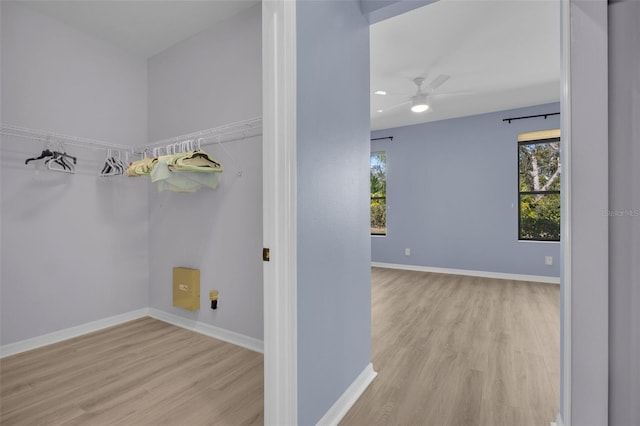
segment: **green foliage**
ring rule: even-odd
[[[371,200],[371,234],[386,235],[386,152],[373,152],[371,156],[370,184]]]
[[[371,234],[386,234],[386,200],[371,200]]]
[[[520,234],[518,238],[523,239],[560,241],[560,173],[561,169],[560,158],[560,142],[556,139],[519,143]]]
[[[531,195],[522,195],[520,200],[521,216],[521,239],[530,239],[556,241],[560,239],[560,194],[548,194],[538,197]]]
[[[534,141],[530,143],[523,143],[519,144],[519,183],[520,191],[560,191],[560,141],[544,142]]]

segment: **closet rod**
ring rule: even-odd
[[[71,145],[86,148],[107,150],[112,149],[123,150],[133,152],[133,147],[129,146],[110,143],[61,134],[9,125],[5,124],[0,124],[0,133],[7,135],[45,142],[60,142],[66,145]]]
[[[147,150],[163,146],[188,140],[203,140],[200,144],[205,145],[215,143],[229,142],[250,137],[262,135],[262,117],[254,118],[199,131],[157,141],[140,147],[136,147],[136,152],[140,153]]]

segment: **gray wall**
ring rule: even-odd
[[[640,263],[640,190],[638,186],[640,182],[640,127],[638,123],[640,113],[640,2],[628,0],[609,4],[609,176],[609,372],[609,425],[640,425],[640,312]]]
[[[67,152],[78,157],[77,175],[71,175],[35,169],[33,165],[25,166],[24,160],[41,152],[43,143],[2,135],[1,197],[2,201],[1,233],[1,332],[3,345],[148,306],[146,185],[123,178],[97,179],[97,174],[104,161],[104,153],[68,146]],[[2,2],[2,123],[122,144],[136,145],[146,141],[146,63],[111,46],[15,3]]]
[[[606,425],[608,420],[608,276],[608,172],[607,73],[607,1],[571,0],[570,104],[566,106],[571,119],[571,139],[564,161],[570,163],[571,171],[565,174],[565,183],[570,182],[568,207],[571,220],[564,224],[564,232],[570,232],[569,251],[564,253],[570,260],[570,270],[561,272],[571,277],[571,304],[569,313],[571,320],[571,386],[570,425],[598,426]],[[562,419],[567,419],[567,404],[561,400]],[[561,305],[563,319],[569,307],[564,300]],[[561,289],[562,293],[567,282],[563,280]],[[569,325],[561,322],[562,330]]]
[[[298,425],[311,425],[316,423],[371,361],[370,340],[370,248],[368,220],[369,127],[368,99],[369,83],[369,29],[357,0],[345,1],[301,1],[297,3],[297,113],[298,263]]]
[[[372,261],[399,264],[506,273],[559,277],[560,269],[559,243],[547,242],[518,242],[517,134],[523,132],[560,128],[559,116],[514,121],[510,124],[502,121],[503,118],[560,111],[560,106],[556,103],[383,130],[372,132],[371,138],[393,136],[393,140],[372,141],[371,151],[385,151],[387,155],[387,236],[371,236]],[[551,267],[544,264],[545,256],[553,256],[554,263]],[[411,248],[411,256],[404,256],[404,248]]]
[[[157,192],[153,187],[149,192],[149,221],[151,230],[149,239],[150,306],[170,313],[216,326],[262,340],[263,331],[262,280],[262,264],[260,256],[262,244],[262,151],[261,136],[223,144],[228,154],[218,145],[205,146],[206,150],[225,165],[217,190],[202,189],[195,193]],[[261,116],[261,6],[257,5],[149,59],[148,94],[149,125],[148,132],[152,141]],[[172,269],[175,265],[201,269],[201,310],[194,312],[172,307],[171,289]],[[209,308],[208,292],[215,289],[220,291],[219,308],[214,311]]]

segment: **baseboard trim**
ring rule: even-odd
[[[339,423],[377,375],[377,372],[373,371],[373,366],[370,362],[356,379],[352,383],[325,414],[318,422],[315,426],[331,426],[338,425]]]
[[[264,345],[262,340],[257,339],[197,321],[191,320],[153,308],[149,308],[148,313],[149,316],[158,320],[183,328],[214,338],[260,353],[264,353]]]
[[[487,278],[537,282],[556,284],[560,284],[560,277],[554,277],[505,273],[456,269],[410,265],[375,262],[372,262],[370,266],[383,268],[409,270],[414,271],[438,273],[471,276]]]
[[[149,313],[149,308],[144,308],[105,318],[54,332],[2,346],[0,348],[0,358],[2,358],[20,353],[80,336],[147,316]]]

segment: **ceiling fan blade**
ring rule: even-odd
[[[433,98],[450,97],[455,96],[459,96],[472,95],[478,93],[475,91],[459,91],[455,92],[437,93],[430,95]]]
[[[386,91],[386,95],[376,95],[379,96],[402,96],[406,97],[407,95],[407,93],[393,92]]]
[[[442,74],[437,77],[429,84],[429,88],[432,90],[436,89],[444,83],[451,77],[447,75]]]
[[[410,101],[404,101],[404,102],[396,104],[386,108],[381,108],[383,112],[386,112],[400,107],[406,105],[410,104]]]

